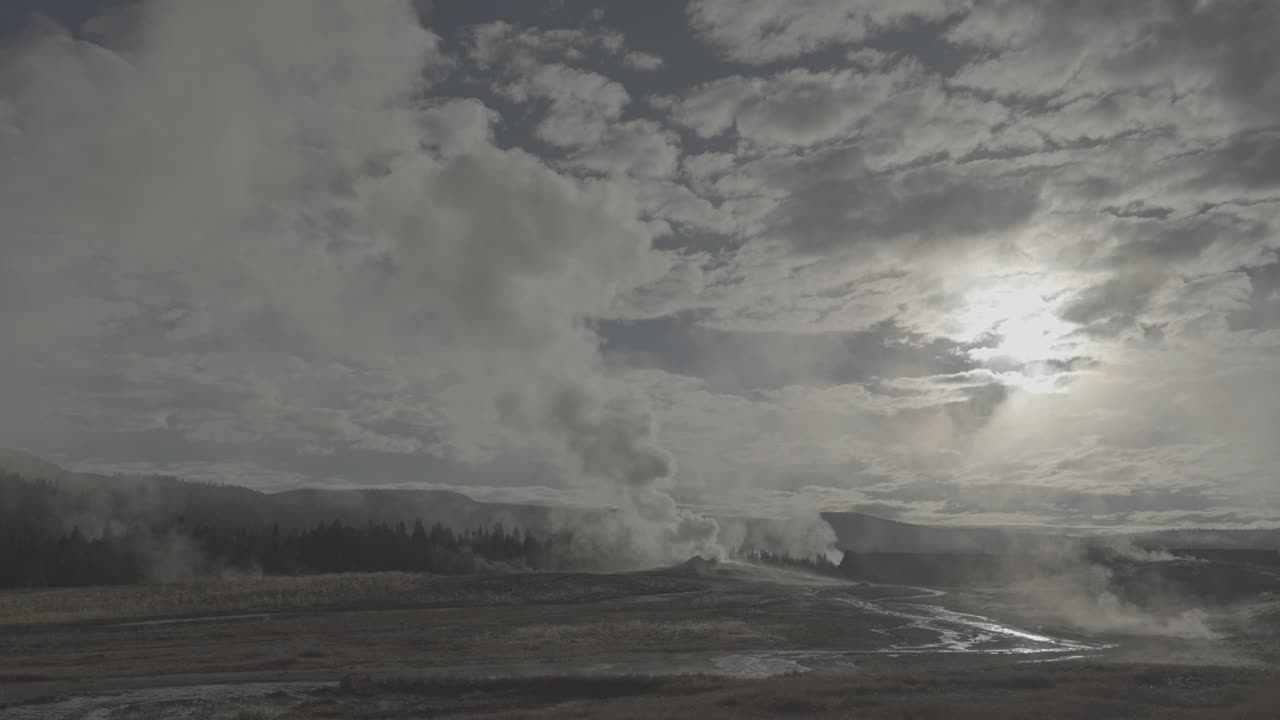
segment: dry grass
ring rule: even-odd
[[[713,641],[718,645],[733,644],[745,641],[765,641],[779,639],[765,628],[753,627],[744,621],[736,619],[689,619],[667,620],[631,619],[621,621],[550,624],[541,623],[514,627],[493,639],[534,647],[575,646],[606,644],[617,646],[637,647],[650,645],[667,650],[684,648],[693,645],[703,645]]]
[[[373,697],[355,698],[330,690],[285,714],[283,718],[326,717],[349,720],[380,717],[429,717],[439,715],[482,718],[604,718],[613,720],[672,717],[725,718],[801,717],[912,720],[995,720],[1034,717],[1044,720],[1081,720],[1099,718],[1171,719],[1205,718],[1272,719],[1280,705],[1280,685],[1274,672],[1215,668],[1099,666],[1077,665],[1025,669],[1010,667],[918,673],[860,674],[841,676],[794,676],[762,681],[742,681],[700,676],[663,678],[578,676],[506,679],[415,679],[380,682]]]
[[[240,712],[292,720],[322,717],[334,720],[437,717],[516,718],[798,717],[990,720],[1033,717],[1043,720],[1086,718],[1276,718],[1280,702],[1280,678],[1273,672],[1247,668],[1153,667],[1067,663],[1020,665],[1017,658],[865,656],[854,674],[797,676],[757,681],[704,677],[565,677],[570,668],[606,668],[617,659],[643,661],[627,667],[665,671],[686,652],[760,645],[779,648],[850,647],[881,627],[842,606],[826,610],[785,588],[750,586],[740,593],[705,579],[664,578],[638,574],[605,576],[540,574],[452,578],[388,574],[268,578],[132,587],[0,593],[0,648],[0,684],[49,683],[83,693],[81,681],[149,677],[178,672],[212,676],[222,672],[302,674],[365,671],[372,675],[505,672],[560,672],[562,676],[525,679],[411,679],[374,683],[371,696],[327,690],[296,706],[296,697],[185,708],[138,710],[137,720],[183,716],[198,720],[232,720]],[[335,608],[395,609],[387,612],[297,613],[264,621],[117,627],[134,619]],[[1279,618],[1274,605],[1260,609],[1250,623]],[[61,626],[52,623],[94,619],[115,621]],[[680,593],[661,603],[650,602],[661,593]],[[644,595],[643,602],[612,602]],[[721,602],[701,610],[702,600]],[[1276,636],[1259,634],[1259,644]]]
[[[192,617],[241,613],[344,609],[348,608],[377,609],[420,607],[461,607],[561,603],[585,603],[644,594],[676,593],[700,588],[696,581],[640,575],[599,575],[536,573],[507,575],[446,577],[396,572],[279,577],[246,577],[161,584],[55,589],[0,591],[0,627],[89,621]]]
[[[699,676],[552,676],[496,679],[447,677],[387,679],[358,694],[334,688],[317,691],[303,702],[223,701],[172,703],[123,711],[120,720],[158,720],[177,716],[198,720],[360,720],[438,717],[501,719],[601,718],[605,720],[649,720],[653,718],[857,718],[861,720],[1092,720],[1099,718],[1125,718],[1133,720],[1189,720],[1193,718],[1231,718],[1237,720],[1273,720],[1280,703],[1280,679],[1274,671],[1208,668],[1076,664],[1032,667],[1017,666],[840,675],[802,675],[755,681]]]
[[[410,597],[423,586],[425,577],[407,573],[389,572],[385,573],[245,578],[193,581],[180,583],[0,592],[0,625],[28,625],[95,620],[167,617],[310,609],[354,605]]]
[[[1254,626],[1271,635],[1280,635],[1280,600],[1272,600],[1268,602],[1258,604],[1253,610],[1251,620]]]
[[[180,702],[178,703],[165,703],[148,707],[127,707],[119,709],[110,716],[115,720],[173,720],[178,717],[187,720],[275,720],[282,717],[287,711],[287,707],[258,707],[250,703],[198,702]]]

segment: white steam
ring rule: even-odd
[[[1208,613],[1202,608],[1187,608],[1161,614],[1124,598],[1114,588],[1114,572],[1098,564],[1082,563],[1070,571],[1037,578],[1031,581],[1016,584],[1013,589],[1025,601],[1035,606],[1039,612],[1049,614],[1057,620],[1087,633],[1181,638],[1186,639],[1213,639],[1218,636],[1210,626]]]
[[[666,489],[674,477],[675,459],[657,443],[655,417],[640,400],[625,394],[580,382],[551,385],[557,389],[526,399],[510,394],[501,400],[505,418],[526,428],[546,432],[563,445],[587,481],[603,485],[615,507],[613,512],[588,520],[576,519],[568,529],[578,536],[576,541],[596,554],[625,564],[640,565],[682,561],[694,555],[719,558],[725,554],[718,541],[719,526],[716,520],[678,506]]]

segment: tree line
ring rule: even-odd
[[[744,547],[730,550],[728,554],[729,559],[759,564],[779,566],[818,574],[833,575],[839,574],[839,566],[824,554],[819,554],[811,556],[795,555],[785,552],[773,552],[758,548]]]
[[[563,532],[541,538],[501,524],[458,531],[435,522],[429,529],[419,520],[412,523],[369,522],[363,525],[344,524],[339,518],[301,529],[283,529],[277,524],[259,527],[235,527],[188,523],[180,516],[163,523],[134,523],[122,528],[107,520],[93,536],[76,526],[64,531],[64,520],[51,510],[58,484],[0,472],[0,588],[121,584],[243,574],[283,575],[340,572],[398,571],[461,574],[492,570],[557,569],[567,564],[572,537]]]
[[[363,524],[345,523],[339,519],[320,521],[304,527],[289,527],[246,520],[235,513],[212,512],[200,503],[184,506],[198,513],[199,521],[190,521],[175,508],[175,516],[153,515],[151,520],[116,523],[101,520],[79,494],[61,492],[56,482],[26,479],[15,474],[0,472],[0,588],[85,586],[156,582],[235,575],[291,575],[342,572],[406,571],[450,575],[492,571],[599,569],[605,559],[585,556],[591,551],[575,547],[571,533],[561,532],[541,536],[498,524],[456,531],[437,522],[428,527],[420,520],[411,523],[372,521]],[[836,572],[836,566],[824,556],[810,558],[741,547],[730,552],[735,559],[823,573]],[[78,518],[91,525],[83,530],[72,522]],[[228,522],[210,521],[224,516]]]
[[[133,528],[125,532],[108,531],[90,539],[76,527],[62,534],[0,533],[0,588],[122,584],[244,574],[288,575],[341,572],[406,571],[442,574],[464,574],[490,570],[531,570],[556,568],[560,548],[567,547],[569,538],[552,537],[541,540],[517,529],[507,530],[501,525],[458,532],[436,523],[428,530],[419,520],[409,528],[403,524],[370,523],[356,528],[335,519],[302,531],[281,531],[278,526],[262,530],[238,529],[229,533],[210,526]]]

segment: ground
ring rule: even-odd
[[[1277,717],[1280,695],[1272,651],[1278,612],[1262,602],[1214,613],[1210,638],[1089,633],[1024,611],[994,593],[960,594],[832,580],[772,569],[727,565],[708,571],[673,570],[618,574],[538,574],[451,578],[395,574],[230,580],[174,585],[0,593],[0,718],[190,718],[631,717],[849,717],[1025,717],[1031,707],[1054,709],[1043,717]]]

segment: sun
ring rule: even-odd
[[[988,361],[1003,359],[1022,365],[1069,357],[1071,343],[1068,336],[1073,326],[1058,318],[1052,300],[1053,294],[1033,285],[1008,285],[975,289],[966,295],[963,307],[955,317],[959,330],[958,339],[964,342],[982,344],[968,352],[975,360]],[[988,337],[991,343],[983,343]]]

